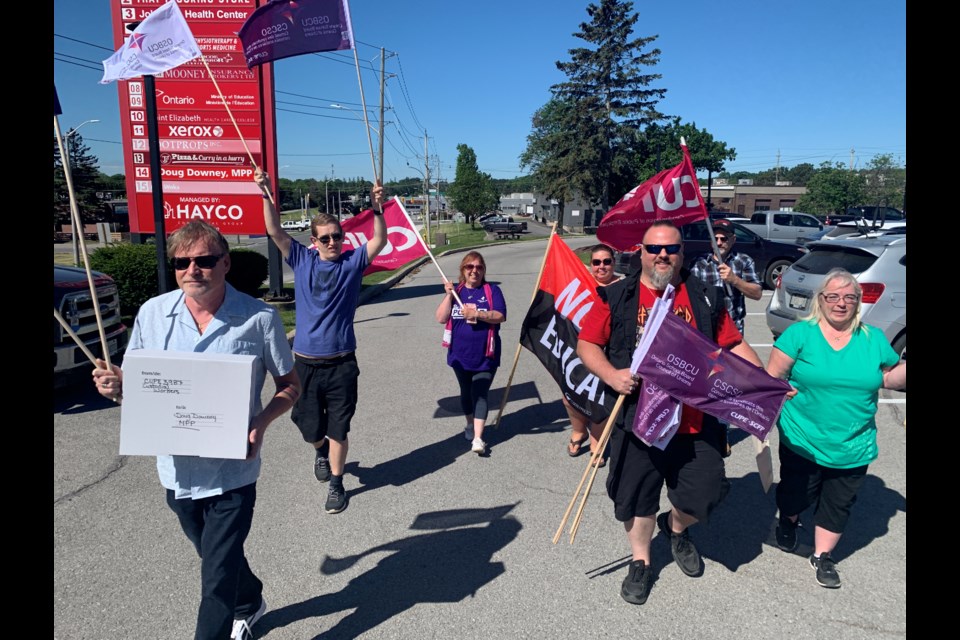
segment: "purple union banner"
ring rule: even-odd
[[[635,355],[640,359],[635,372],[655,384],[681,402],[729,423],[733,426],[752,434],[764,441],[774,425],[791,386],[785,381],[774,378],[761,369],[732,353],[722,349],[686,322],[671,313],[665,315],[653,330],[641,346],[646,351]]]
[[[242,44],[248,68],[275,60],[309,53],[349,49],[353,48],[353,36],[349,10],[346,0],[275,0],[255,9],[237,34]]]

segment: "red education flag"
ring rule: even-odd
[[[616,398],[606,394],[606,385],[597,377],[588,371],[576,355],[577,337],[584,317],[594,304],[602,304],[596,291],[596,281],[582,262],[558,236],[553,236],[546,258],[538,290],[523,322],[520,334],[520,343],[538,357],[557,383],[568,402],[592,421],[599,422],[608,417]]]
[[[394,270],[413,260],[426,255],[427,251],[404,208],[397,199],[392,199],[384,205],[383,211],[388,234],[388,241],[386,245],[365,271],[364,275],[380,271]],[[373,210],[369,209],[341,223],[344,234],[344,249],[358,249],[373,236]]]
[[[669,169],[662,171],[629,192],[604,216],[597,228],[597,239],[621,251],[631,249],[640,244],[644,233],[656,220],[671,220],[678,226],[705,219],[707,212],[687,147],[682,144],[683,158],[681,163]]]
[[[247,19],[237,34],[241,42],[248,68],[276,60],[310,53],[352,49],[354,45],[348,0],[274,0],[257,8]]]

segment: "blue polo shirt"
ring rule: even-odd
[[[251,416],[262,412],[261,396],[268,371],[273,376],[284,376],[293,369],[293,357],[280,316],[271,306],[238,291],[227,282],[225,299],[202,335],[185,305],[183,292],[179,289],[150,299],[138,311],[127,350],[145,349],[254,355],[254,385],[250,402]],[[175,492],[176,498],[206,498],[256,482],[261,468],[260,453],[252,460],[225,459],[178,455],[157,457],[157,466],[161,485]]]

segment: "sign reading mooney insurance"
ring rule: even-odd
[[[216,81],[214,85],[200,57],[156,76],[156,97],[165,233],[170,233],[193,219],[202,219],[229,234],[264,234],[261,193],[252,179],[253,169],[247,148],[258,165],[263,165],[264,149],[275,164],[273,109],[269,65],[248,69],[237,33],[248,17],[265,0],[179,0],[180,8]],[[144,79],[140,77],[118,83],[126,180],[132,233],[155,233]],[[127,25],[144,19],[167,0],[110,0],[115,46],[120,47],[128,35]]]

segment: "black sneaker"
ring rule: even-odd
[[[315,467],[315,475],[318,481],[323,482],[328,482],[331,476],[331,471],[328,457],[322,454],[322,450],[328,451],[328,447],[324,447],[316,450]]]
[[[621,595],[624,600],[630,603],[639,605],[645,603],[649,595],[650,583],[650,574],[649,569],[643,560],[635,560],[630,562],[628,569],[628,574],[623,581],[621,591]]]
[[[697,578],[702,572],[703,568],[702,559],[686,529],[680,534],[673,533],[669,525],[669,512],[664,512],[657,517],[657,523],[661,531],[670,537],[672,555],[677,564],[686,575]]]
[[[796,521],[792,521],[788,518],[781,515],[779,519],[775,534],[777,546],[782,550],[787,552],[791,552],[795,551],[798,545],[797,529],[801,527],[799,517]]]
[[[334,514],[342,512],[346,508],[347,504],[346,494],[342,485],[336,485],[330,484],[327,499],[325,505],[325,509],[328,514]]]
[[[836,563],[827,552],[823,552],[819,558],[811,555],[809,560],[811,565],[816,571],[816,580],[822,587],[829,588],[839,588],[841,585],[840,577],[836,569]]]

